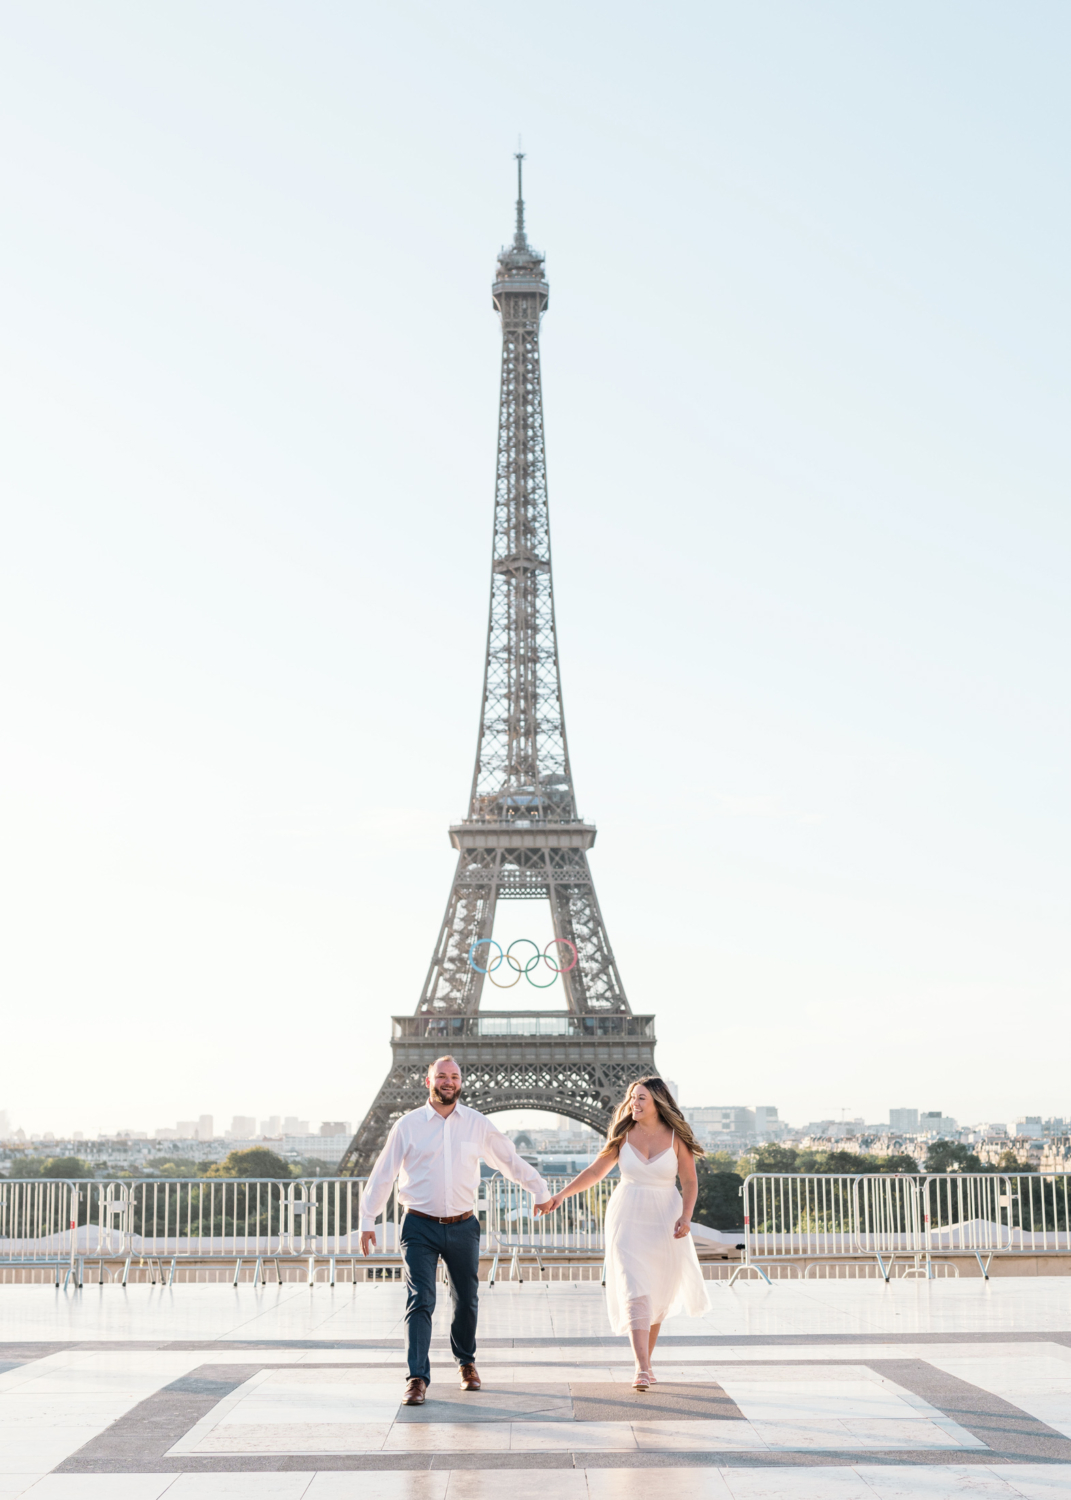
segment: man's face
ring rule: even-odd
[[[433,1064],[428,1074],[429,1096],[436,1102],[448,1105],[454,1103],[460,1095],[462,1083],[460,1071],[456,1063],[451,1059],[440,1059]]]

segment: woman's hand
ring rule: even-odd
[[[674,1226],[673,1235],[674,1239],[680,1239],[685,1237],[690,1234],[691,1228],[691,1221],[683,1216],[676,1221]]]
[[[537,1217],[547,1215],[555,1211],[563,1200],[564,1194],[559,1193],[540,1204],[534,1205],[534,1212]]]

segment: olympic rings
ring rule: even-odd
[[[488,938],[477,940],[471,945],[468,956],[468,964],[476,972],[487,976],[492,984],[499,988],[513,988],[523,976],[535,988],[547,988],[553,984],[558,975],[571,972],[578,962],[577,946],[569,939],[559,938],[551,940],[541,952],[534,940],[523,938],[514,940],[504,952],[498,941]],[[572,962],[562,966],[556,965],[548,954],[550,948],[559,945],[564,946],[572,952]],[[488,965],[482,968],[476,961],[477,950],[484,945],[496,948],[498,952],[497,958],[492,959],[490,953]],[[523,963],[513,955],[512,949],[522,943],[533,947],[534,953]],[[495,973],[504,963],[517,974],[514,979],[505,983],[494,978]],[[543,984],[531,977],[541,962],[552,972],[552,978]]]

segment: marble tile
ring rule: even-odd
[[[687,1421],[633,1422],[631,1428],[637,1447],[644,1450],[670,1451],[760,1451],[766,1449],[767,1444],[752,1423],[735,1419],[692,1419]]]
[[[460,1451],[487,1452],[505,1452],[509,1450],[511,1423],[408,1423],[396,1422],[391,1428],[384,1444],[384,1450],[411,1452]]]
[[[889,1380],[882,1381],[871,1372],[855,1367],[842,1367],[835,1371],[785,1367],[769,1367],[760,1379],[751,1378],[756,1372],[739,1373],[730,1367],[714,1367],[715,1377],[749,1420],[777,1422],[785,1420],[815,1419],[884,1418],[904,1420],[936,1414],[933,1408]]]
[[[46,1395],[12,1392],[0,1396],[0,1444],[6,1441],[6,1434],[12,1431],[43,1431],[55,1426],[105,1426],[127,1412],[144,1397],[140,1394],[92,1394],[84,1392]]]
[[[1071,1437],[1071,1366],[1050,1353],[1004,1357],[980,1358],[972,1349],[969,1354],[931,1356],[930,1363],[945,1372],[1003,1398],[1066,1436]]]
[[[125,1473],[121,1474],[48,1474],[33,1487],[33,1500],[159,1500],[177,1478],[177,1474],[148,1474]]]
[[[726,1483],[723,1473],[712,1466],[682,1468],[660,1467],[657,1472],[656,1484],[652,1484],[652,1475],[649,1469],[597,1468],[575,1471],[586,1475],[588,1500],[651,1500],[656,1493],[664,1493],[673,1500],[731,1500],[731,1492]]]
[[[362,1471],[317,1472],[302,1500],[445,1500],[451,1472],[447,1470],[366,1470]]]
[[[551,1476],[544,1470],[486,1470],[455,1470],[450,1472],[446,1500],[502,1500],[508,1492],[509,1500],[556,1500],[588,1500],[588,1488],[583,1470],[555,1470]]]
[[[782,1467],[770,1468],[727,1469],[722,1472],[725,1485],[733,1500],[875,1500],[874,1493],[853,1467],[808,1467],[794,1470]]]
[[[42,1473],[29,1472],[18,1474],[0,1473],[0,1500],[19,1500],[40,1478],[44,1477]],[[0,1456],[0,1468],[4,1465]]]
[[[289,1423],[279,1422],[260,1425],[250,1423],[231,1426],[220,1424],[203,1436],[195,1449],[188,1450],[200,1455],[245,1454],[350,1454],[382,1451],[391,1427],[390,1422],[368,1423],[345,1423],[331,1422]]]
[[[305,1472],[248,1472],[182,1473],[166,1492],[167,1500],[302,1500],[313,1479],[313,1470]]]
[[[638,1446],[630,1424],[621,1422],[595,1422],[577,1423],[529,1421],[510,1423],[510,1450],[516,1452],[570,1451],[602,1451],[635,1450]],[[689,1426],[701,1425],[693,1422]]]
[[[377,1422],[389,1424],[394,1420],[400,1405],[402,1390],[397,1384],[386,1387],[381,1384],[359,1385],[338,1382],[329,1372],[301,1371],[306,1383],[296,1383],[290,1373],[272,1371],[240,1400],[229,1407],[219,1418],[218,1427],[241,1425]],[[321,1378],[310,1382],[307,1377],[317,1375]]]
[[[0,1449],[0,1465],[7,1474],[32,1473],[45,1475],[97,1435],[101,1429],[97,1425],[78,1427],[50,1426],[41,1430],[21,1431],[12,1428],[4,1432]]]
[[[856,1471],[868,1484],[873,1500],[973,1500],[991,1496],[993,1500],[1015,1500],[1015,1492],[1006,1481],[1004,1466],[970,1466],[874,1466],[856,1465]]]
[[[860,1449],[919,1449],[928,1447],[945,1449],[960,1446],[950,1441],[948,1434],[935,1424],[924,1420],[898,1422],[889,1420],[874,1422],[807,1418],[794,1421],[753,1421],[754,1430],[770,1449],[803,1451],[812,1450],[845,1451]]]
[[[1000,1467],[999,1474],[1015,1495],[1025,1497],[1025,1500],[1065,1500],[1071,1493],[1071,1464],[1038,1465],[1034,1464],[1015,1464]]]

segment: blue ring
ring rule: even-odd
[[[484,974],[493,973],[502,963],[504,956],[502,948],[495,940],[488,938],[475,941],[470,948],[468,958],[469,965],[477,972]],[[484,944],[492,945],[498,948],[499,957],[489,968],[482,968],[474,962],[474,955],[477,948]]]

